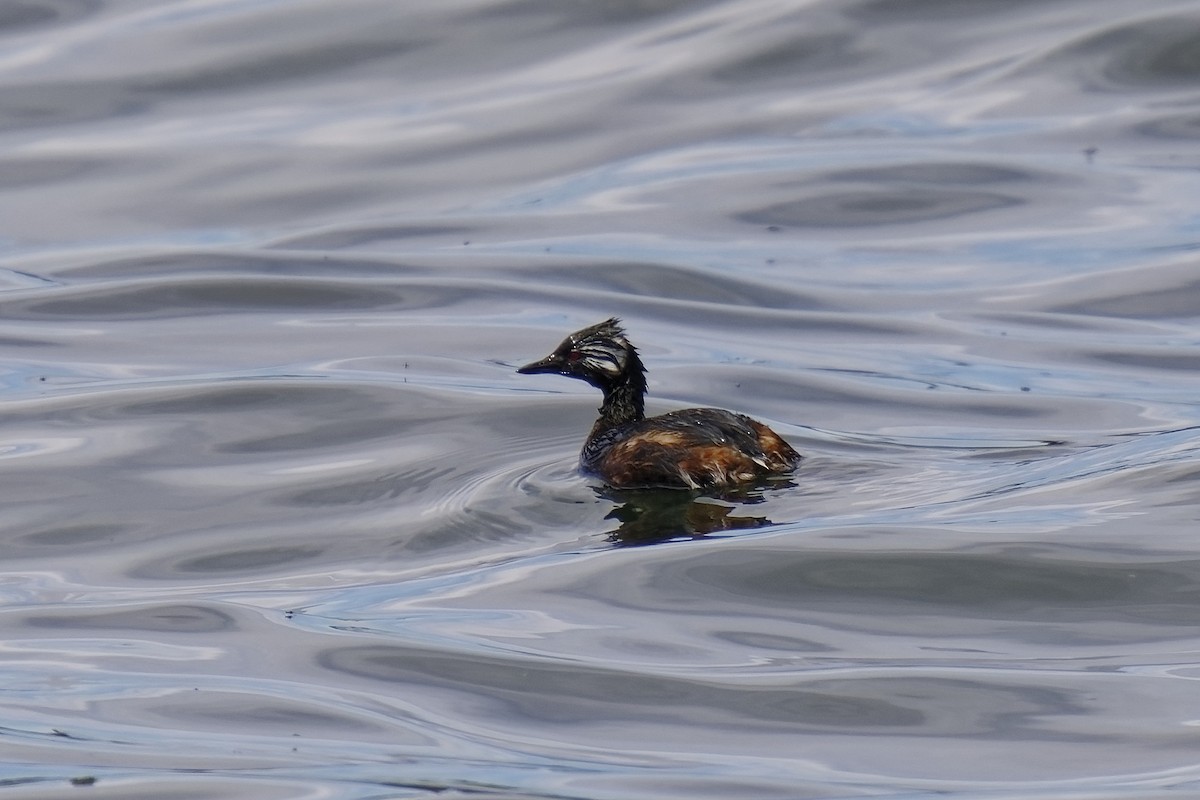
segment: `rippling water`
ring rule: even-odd
[[[3,657],[0,661],[0,783],[5,797],[304,798],[456,797],[535,798],[1166,798],[1200,792],[1200,595],[1199,226],[1200,14],[1191,0],[1010,2],[970,0],[503,2],[19,0],[0,7],[0,431]],[[807,456],[791,482],[720,496],[610,491],[574,471],[599,396],[583,384],[513,373],[576,327],[621,315],[650,368],[650,410],[714,404],[763,418]]]

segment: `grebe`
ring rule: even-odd
[[[549,356],[517,369],[520,374],[552,373],[583,380],[604,392],[598,418],[583,446],[580,463],[584,472],[598,476],[613,488],[640,488],[657,487],[699,489],[732,486],[794,471],[802,457],[772,429],[744,415],[713,408],[690,408],[648,418],[644,415],[645,367],[616,317],[571,334]]]

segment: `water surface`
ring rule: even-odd
[[[386,3],[23,0],[0,9],[0,395],[2,689],[0,786],[12,797],[297,798],[460,797],[597,798],[1168,798],[1196,792],[1200,617],[1197,197],[1200,17],[1191,3],[910,1],[546,3],[538,0]],[[704,404],[751,413],[785,435],[806,457],[792,481],[715,496],[612,491],[576,473],[576,458],[600,397],[581,383],[513,373],[573,329],[619,314],[649,367],[651,412]]]

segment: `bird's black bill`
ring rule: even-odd
[[[527,374],[558,373],[560,370],[560,361],[553,355],[552,355],[537,361],[523,366],[517,369],[518,374]]]

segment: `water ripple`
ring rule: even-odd
[[[43,796],[85,792],[152,797],[741,797],[1166,798],[1196,792],[1194,712],[1200,560],[1195,534],[1200,486],[1195,195],[1199,18],[1186,0],[1013,2],[986,0],[545,3],[537,0],[389,3],[102,3],[89,0],[23,0],[0,6],[0,249],[0,433],[3,651],[0,784]],[[514,372],[573,329],[620,314],[649,367],[649,410],[715,405],[754,415],[782,433],[806,456],[795,476],[721,493],[611,491],[575,468],[600,397],[589,385]]]

